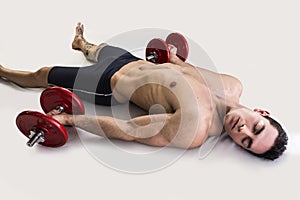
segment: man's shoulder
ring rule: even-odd
[[[221,74],[222,79],[224,86],[225,91],[231,94],[228,95],[232,95],[235,96],[240,97],[241,93],[242,93],[243,87],[242,82],[237,78],[233,76],[226,74]]]

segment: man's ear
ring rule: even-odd
[[[256,108],[255,110],[254,108],[254,112],[256,112],[263,116],[270,116],[270,113],[269,112],[265,110],[259,109]]]

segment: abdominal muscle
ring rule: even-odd
[[[189,98],[181,98],[185,95],[187,84],[183,83],[185,79],[183,77],[181,72],[175,69],[173,64],[167,63],[158,65],[141,60],[139,61],[131,62],[123,67],[117,72],[113,76],[111,80],[111,84],[114,96],[118,101],[122,103],[130,101],[143,109],[148,110],[154,105],[158,104],[164,108],[164,112],[171,113],[180,108],[180,104],[185,103],[181,101],[185,101]],[[188,90],[191,90],[190,86]]]

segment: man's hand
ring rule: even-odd
[[[177,51],[177,49],[174,45],[168,44],[168,47],[170,51],[170,62],[174,64],[179,64],[177,63],[181,61],[182,62],[178,56],[176,55]]]
[[[72,122],[73,118],[73,116],[68,114],[64,112],[62,112],[57,109],[54,109],[49,112],[46,114],[52,117],[62,124],[63,125],[69,126],[73,126],[74,123]]]
[[[177,49],[174,45],[168,44],[168,47],[170,51],[171,56],[172,54],[176,55],[177,51]]]

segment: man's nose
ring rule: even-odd
[[[241,124],[238,128],[238,132],[245,134],[250,137],[254,136],[253,135],[249,128],[244,124],[242,126]]]
[[[250,137],[251,138],[252,138],[254,134],[252,132],[248,127],[248,126],[244,124],[244,125],[239,126],[238,129],[239,132],[244,134]]]

